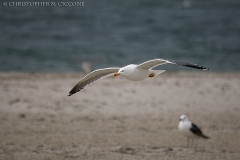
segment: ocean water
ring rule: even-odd
[[[234,0],[130,0],[84,0],[72,2],[84,2],[84,6],[71,7],[63,6],[14,6],[5,6],[0,1],[0,72],[81,72],[81,62],[97,59],[94,69],[105,67],[123,66],[132,63],[137,64],[150,59],[159,58],[171,59],[199,64],[206,67],[210,68],[214,71],[240,71],[240,0]],[[158,68],[175,71],[186,70],[190,71],[193,69],[174,65],[165,65]],[[50,1],[56,3],[61,1]]]

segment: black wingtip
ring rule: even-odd
[[[76,91],[74,87],[68,94],[68,96],[70,96],[76,93]]]
[[[184,62],[180,62],[183,64],[180,64],[180,65],[188,67],[202,70],[207,70],[205,71],[210,70],[210,69],[204,67],[197,64],[193,64],[187,63],[184,64]]]
[[[68,94],[68,96],[70,96],[78,92],[84,88],[78,89],[76,91],[76,87],[74,87]]]
[[[76,90],[71,90],[68,94],[68,96],[70,96],[78,92],[74,91]]]
[[[176,64],[179,65],[192,68],[203,70],[211,70],[209,69],[204,67],[197,64],[183,62],[179,61],[171,60],[167,60],[168,63]]]
[[[206,70],[207,71],[211,70],[211,69],[200,66],[198,66],[202,68],[202,70]]]

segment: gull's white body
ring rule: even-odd
[[[199,138],[201,137],[197,136],[190,131],[191,126],[192,128],[192,123],[188,120],[183,120],[185,121],[180,121],[178,127],[179,130],[185,137],[193,139],[191,138]]]
[[[148,77],[149,77],[150,74],[154,74],[155,76],[160,74],[164,72],[166,70],[156,70],[146,69],[138,68],[137,65],[131,64],[129,65],[128,65],[122,68],[118,71],[119,75],[123,76],[124,77],[129,80],[134,81],[139,81],[143,80]],[[123,71],[125,72],[122,72]]]
[[[133,69],[129,69],[129,72],[132,72],[126,76],[124,74],[120,75],[122,76],[129,80],[134,81],[139,81],[143,80],[148,77],[149,73],[150,75],[150,70],[142,69],[136,69],[136,67],[133,71]]]

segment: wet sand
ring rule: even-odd
[[[0,154],[0,159],[8,160],[32,160],[49,159],[53,160],[70,159],[130,160],[137,159],[145,160],[164,159],[173,160],[189,159],[193,160],[208,159],[227,160],[240,159],[240,73],[185,72],[173,73],[166,72],[155,78],[150,78],[140,82],[132,82],[120,77],[110,77],[99,81],[87,87],[80,92],[70,97],[67,96],[68,92],[84,76],[76,73],[69,74],[41,73],[0,73]],[[197,140],[193,148],[186,148],[186,138],[179,134],[177,128],[180,114],[185,114],[202,129],[205,134],[212,138],[208,140]]]

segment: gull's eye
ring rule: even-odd
[[[124,72],[124,70],[120,71],[123,72]]]

